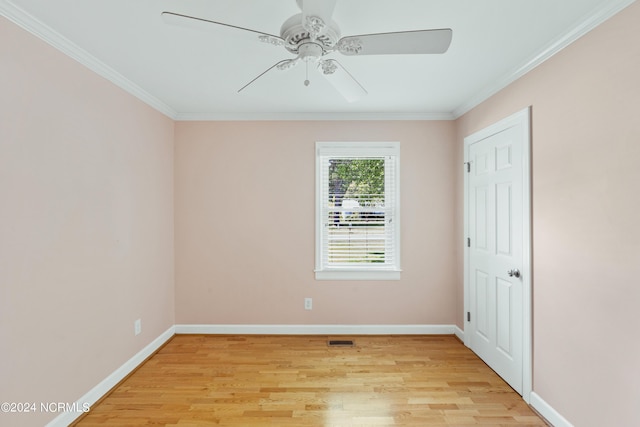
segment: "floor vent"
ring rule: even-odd
[[[355,344],[353,340],[329,340],[328,342],[328,346],[331,347],[353,347]]]

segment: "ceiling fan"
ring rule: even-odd
[[[347,101],[354,102],[368,93],[363,87],[337,60],[326,56],[335,52],[350,56],[401,54],[441,54],[448,50],[452,37],[452,29],[435,29],[366,34],[340,37],[340,28],[331,18],[337,0],[296,0],[301,12],[287,19],[281,27],[280,36],[238,26],[168,11],[162,12],[164,23],[192,28],[212,28],[212,26],[221,26],[247,32],[253,33],[258,41],[275,46],[282,46],[295,57],[277,62],[238,90],[239,93],[271,70],[287,70],[303,62],[307,68],[307,78],[303,84],[309,86],[308,73],[309,65],[317,67],[325,77]]]

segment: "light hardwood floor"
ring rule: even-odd
[[[334,337],[338,339],[353,339],[356,346],[345,348],[327,347],[327,336],[247,336],[177,335],[78,421],[77,426],[244,426],[290,426],[357,427],[380,426],[547,426],[506,383],[453,336],[368,336]]]

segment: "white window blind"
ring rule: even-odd
[[[316,269],[316,279],[375,279],[386,280],[399,278],[399,181],[399,143],[317,143],[317,172],[316,195],[317,201],[316,238],[317,242]]]

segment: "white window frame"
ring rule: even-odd
[[[400,280],[401,275],[400,260],[400,142],[316,142],[316,252],[315,275],[316,280]],[[393,232],[394,264],[381,266],[377,265],[352,267],[331,267],[323,264],[323,231],[326,221],[322,213],[323,209],[322,205],[323,183],[322,159],[327,156],[334,157],[391,157],[394,164],[393,189],[394,195],[393,200],[395,200],[391,213]],[[390,191],[386,187],[385,192]]]

